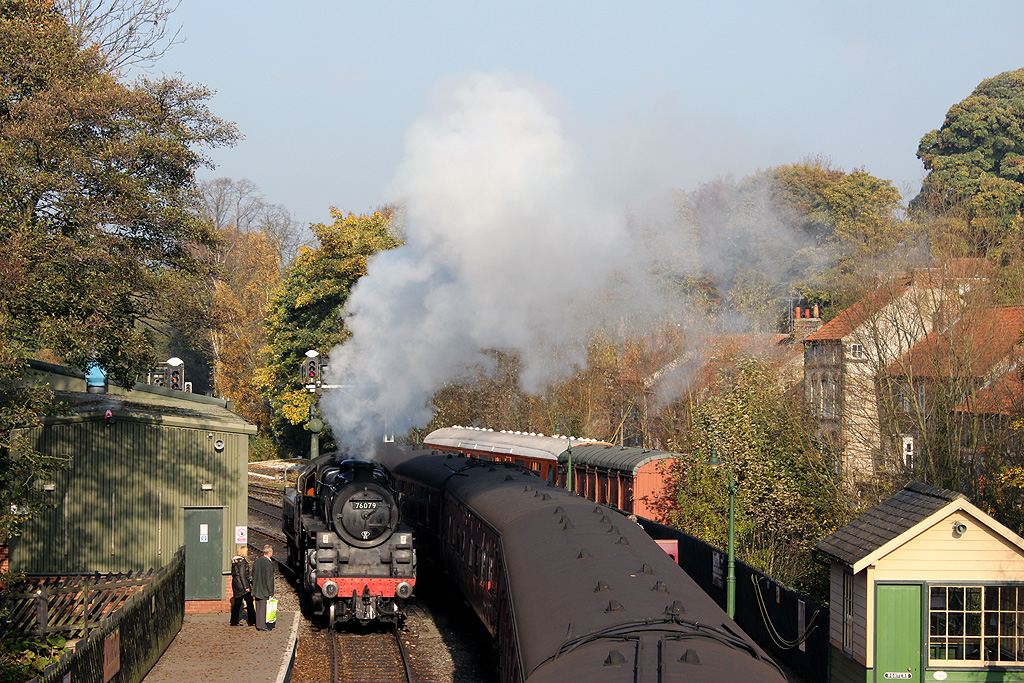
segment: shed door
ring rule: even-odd
[[[920,585],[894,585],[876,584],[875,675],[874,680],[878,683],[893,680],[921,681],[922,601]]]
[[[223,553],[222,543],[223,531],[223,508],[184,508],[184,532],[186,552],[185,591],[185,599],[222,599],[223,583],[221,570]]]

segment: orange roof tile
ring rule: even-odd
[[[910,286],[910,279],[905,279],[893,285],[889,283],[878,288],[852,306],[843,311],[816,332],[808,336],[804,341],[813,341],[840,340],[850,334],[873,315],[881,311],[884,307],[907,291]]]
[[[972,412],[976,414],[1001,415],[1018,415],[1024,407],[1024,384],[1021,379],[1019,368],[1015,366],[995,380],[985,385],[974,394],[973,399],[963,401],[954,409],[959,412]]]
[[[1000,361],[1009,358],[1018,347],[1024,327],[1024,306],[1002,306],[972,309],[945,330],[931,333],[887,369],[891,376],[910,375],[914,377],[939,379],[950,376],[955,370],[960,376],[983,377]]]

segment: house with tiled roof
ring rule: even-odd
[[[830,565],[830,682],[837,683],[891,680],[936,681],[1024,681],[1024,540],[957,493],[911,481],[899,492],[816,544],[815,553]]]
[[[816,435],[836,453],[836,467],[852,482],[871,478],[880,466],[884,443],[879,420],[878,397],[879,393],[878,376],[883,369],[931,332],[948,299],[956,294],[943,289],[943,281],[929,269],[910,276],[887,279],[873,291],[804,339],[804,366],[803,379],[806,402],[818,425]]]
[[[974,450],[982,441],[991,447],[1000,443],[997,431],[1007,431],[1000,426],[1006,422],[997,416],[1011,416],[1021,403],[1021,386],[1019,370],[1024,351],[1021,340],[1024,323],[1024,305],[975,308],[966,311],[948,326],[934,331],[887,368],[896,399],[888,406],[890,431],[899,434],[903,445],[902,462],[910,470],[934,441],[932,437],[940,421],[947,440],[938,446],[945,451],[954,446],[967,467],[983,454]]]

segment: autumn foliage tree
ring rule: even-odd
[[[318,224],[311,227],[320,246],[313,249],[303,249],[277,289],[273,292],[266,319],[267,343],[264,353],[264,366],[259,373],[259,384],[273,411],[272,423],[275,433],[285,447],[297,454],[307,453],[308,441],[302,430],[309,416],[311,395],[302,388],[301,365],[306,350],[317,350],[323,357],[347,337],[342,316],[348,297],[359,278],[366,273],[368,260],[378,252],[398,247],[402,242],[390,231],[392,214],[390,209],[379,210],[369,215],[345,214],[333,208],[331,225]]]
[[[739,357],[723,367],[705,399],[695,408],[691,428],[687,435],[686,454],[677,458],[658,506],[665,521],[719,547],[725,547],[729,475],[736,481],[737,549],[738,557],[782,582],[827,598],[827,569],[823,574],[809,558],[814,543],[849,521],[851,511],[841,484],[812,437],[813,431],[795,397],[784,390],[770,364],[750,357]],[[713,452],[727,465],[713,469],[707,464]]]
[[[214,355],[214,386],[217,395],[232,400],[238,413],[263,430],[270,427],[270,407],[260,389],[257,378],[262,367],[262,355],[266,338],[265,318],[272,293],[280,281],[279,268],[279,255],[271,236],[264,232],[244,232],[233,227],[220,230],[222,240],[216,252],[222,268],[213,284],[212,301],[213,327],[211,331],[211,343]]]
[[[172,318],[182,325],[200,324],[204,317],[203,286],[213,266],[203,253],[217,238],[193,212],[195,170],[207,162],[200,148],[234,143],[238,135],[233,126],[212,115],[205,103],[211,92],[178,79],[142,80],[129,86],[111,75],[96,48],[82,49],[51,0],[16,0],[0,3],[0,461],[0,526],[12,532],[17,525],[8,512],[19,494],[32,495],[19,476],[20,462],[10,459],[18,429],[32,424],[47,407],[46,396],[26,407],[17,384],[26,359],[46,348],[50,356],[71,367],[83,368],[91,361],[105,366],[110,379],[128,387],[154,360],[152,336],[146,326]]]

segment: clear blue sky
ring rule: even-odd
[[[713,2],[647,1],[349,1],[183,0],[172,22],[181,24],[185,43],[174,47],[152,71],[181,74],[218,91],[211,105],[217,115],[237,123],[245,138],[237,147],[212,153],[218,168],[203,177],[249,178],[260,187],[269,203],[282,204],[301,222],[329,222],[329,206],[362,214],[392,199],[389,188],[401,162],[406,131],[427,111],[430,93],[443,80],[470,72],[511,71],[550,90],[566,123],[582,131],[577,139],[616,148],[634,192],[656,194],[670,187],[688,189],[730,172],[738,178],[755,170],[820,154],[845,171],[860,168],[894,182],[904,195],[915,193],[924,172],[914,153],[923,134],[940,126],[947,110],[987,77],[1024,66],[1024,4],[989,0]]]

